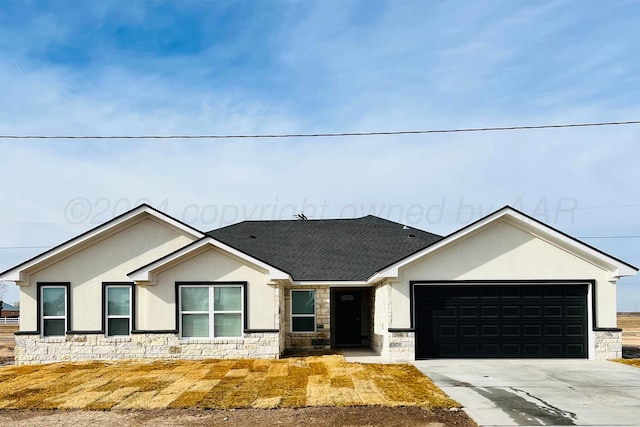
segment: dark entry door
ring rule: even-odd
[[[445,286],[415,286],[414,293],[416,332],[416,359],[433,358],[587,358],[587,286],[580,284],[514,284],[470,286],[452,284]]]
[[[339,346],[361,346],[361,295],[360,291],[335,291],[335,331],[336,335],[335,340],[335,344]]]

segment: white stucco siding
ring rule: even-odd
[[[102,326],[102,282],[131,282],[126,274],[190,243],[194,239],[184,235],[175,229],[150,218],[146,218],[114,233],[98,241],[91,242],[83,248],[36,271],[29,272],[28,286],[20,286],[21,316],[20,329],[24,331],[38,330],[37,319],[37,282],[69,282],[71,286],[71,330],[100,330]]]
[[[439,250],[400,269],[399,274],[399,282],[393,284],[392,301],[392,328],[402,328],[410,326],[409,294],[411,281],[464,280],[596,280],[597,310],[598,327],[616,327],[615,285],[609,282],[611,275],[608,271],[505,221],[491,226]]]
[[[138,328],[151,330],[176,329],[176,292],[175,288],[176,282],[247,282],[247,295],[248,325],[244,325],[245,328],[256,329],[277,329],[276,296],[276,285],[270,285],[269,274],[231,255],[227,254],[216,248],[210,247],[195,255],[156,274],[155,285],[139,287],[138,292]]]
[[[19,327],[21,331],[34,331],[39,329],[37,322],[37,309],[36,290],[34,285],[29,287],[19,287],[20,313],[20,323]]]

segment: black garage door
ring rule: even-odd
[[[435,358],[587,358],[587,284],[524,284],[464,285],[453,283],[443,286],[414,284],[414,301],[416,348],[416,359]]]

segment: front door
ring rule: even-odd
[[[361,291],[335,291],[335,333],[335,344],[338,346],[361,346],[361,329],[362,325],[361,316]]]

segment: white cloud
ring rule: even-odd
[[[1,106],[0,134],[223,134],[369,130],[396,130],[638,119],[640,111],[628,86],[615,86],[615,80],[632,81],[635,57],[621,58],[621,53],[638,50],[628,35],[616,46],[617,35],[600,40],[580,26],[580,17],[559,14],[565,3],[528,7],[479,6],[474,1],[452,10],[447,5],[425,6],[418,2],[380,10],[361,20],[355,6],[320,3],[302,7],[283,20],[278,33],[269,33],[270,63],[265,69],[254,63],[233,69],[246,73],[242,78],[220,69],[220,52],[205,48],[199,55],[134,58],[97,44],[96,54],[108,55],[90,66],[52,65],[30,55],[30,48],[49,37],[69,41],[69,31],[53,18],[43,18],[42,31],[9,38],[16,44],[0,67]],[[632,186],[640,180],[637,126],[581,129],[333,139],[178,141],[0,141],[3,182],[0,192],[4,207],[0,212],[0,246],[53,244],[64,240],[91,226],[70,224],[64,210],[79,197],[90,202],[90,219],[105,220],[144,198],[182,220],[186,210],[204,229],[215,228],[230,219],[283,217],[305,207],[330,216],[376,213],[400,222],[411,206],[445,208],[440,221],[422,221],[413,225],[445,234],[509,202],[528,211],[547,211],[553,226],[577,235],[637,234],[638,206],[614,209],[579,209],[556,220],[554,212],[574,200],[579,207],[640,205]],[[594,242],[629,262],[640,264],[638,241]],[[21,260],[26,252],[1,250],[0,271]],[[559,42],[577,24],[586,40]],[[557,74],[550,73],[560,64],[570,64],[576,57],[583,60]],[[108,12],[99,12],[91,25],[99,25]],[[257,76],[251,85],[242,85],[247,75]],[[609,89],[612,97],[599,97]],[[546,45],[548,53],[535,50]]]

